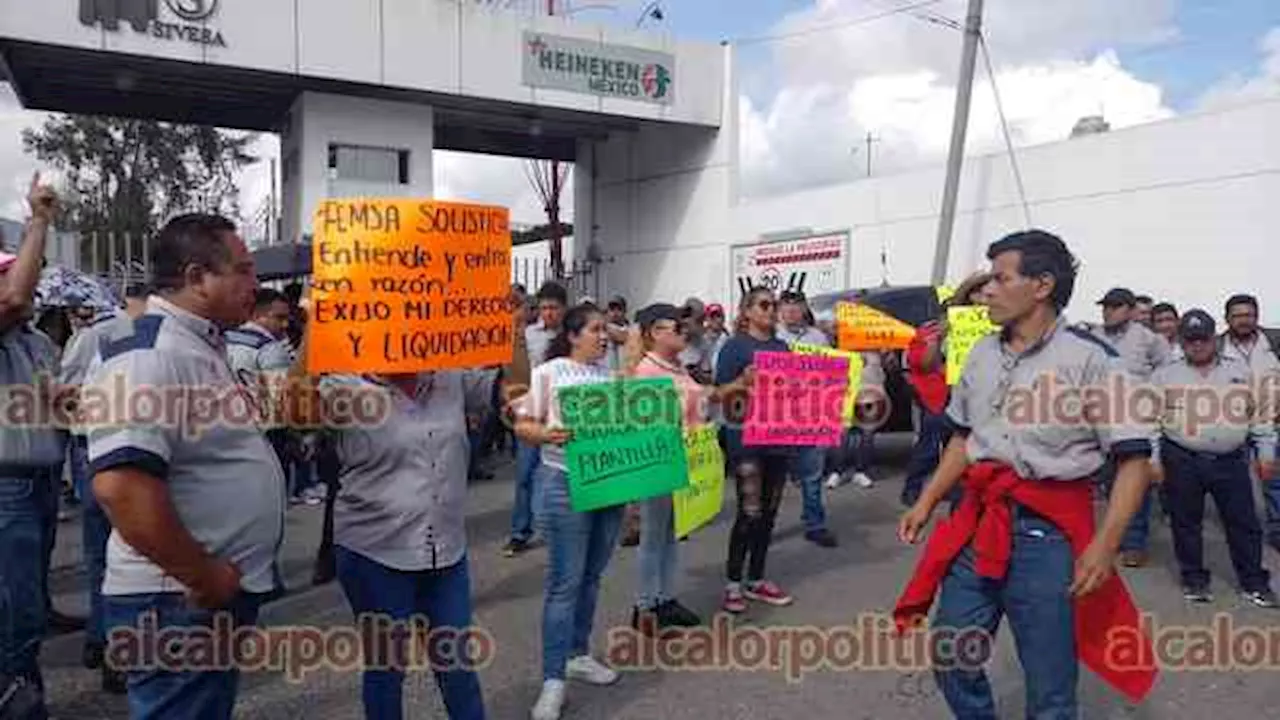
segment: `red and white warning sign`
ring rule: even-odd
[[[777,293],[789,290],[799,291],[811,296],[840,291],[847,288],[850,232],[842,231],[804,237],[764,241],[731,247],[730,263],[735,300],[739,299],[753,287],[764,286]]]

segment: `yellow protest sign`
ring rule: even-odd
[[[969,353],[979,340],[988,335],[999,330],[999,326],[991,322],[986,306],[961,306],[949,308],[947,320],[948,324],[945,353],[947,362],[946,373],[946,380],[949,385],[954,385],[959,380]]]
[[[907,348],[916,333],[916,328],[880,310],[862,304],[846,303],[838,303],[836,309],[838,345],[841,350],[860,351],[900,350]]]
[[[724,457],[718,441],[718,433],[716,424],[707,423],[685,429],[685,444],[689,483],[687,487],[672,494],[676,537],[683,538],[714,520],[722,508],[724,491]]]
[[[937,299],[940,304],[945,303],[955,294],[955,288],[951,286],[938,286],[934,289],[936,290]]]
[[[411,373],[429,370],[506,364],[512,360],[514,337],[510,304],[511,242],[508,210],[500,207],[414,199],[356,198],[324,200],[314,216],[313,263],[307,363],[310,373]]]
[[[843,412],[844,421],[846,425],[851,427],[855,423],[857,402],[863,368],[863,361],[860,353],[839,350],[823,346],[800,343],[791,343],[791,349],[796,353],[833,357],[846,358],[848,362],[848,390],[845,401]]]

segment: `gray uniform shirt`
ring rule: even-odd
[[[104,342],[131,334],[133,330],[133,319],[121,310],[95,318],[92,323],[84,327],[72,337],[62,357],[59,382],[69,388],[78,388],[85,383],[90,368],[98,357],[100,348]],[[83,427],[72,427],[73,432],[78,435],[83,435]]]
[[[1170,441],[1189,450],[1217,454],[1226,454],[1240,449],[1252,440],[1261,461],[1270,462],[1275,458],[1276,433],[1273,421],[1274,413],[1261,387],[1255,384],[1255,376],[1245,363],[1234,358],[1220,356],[1213,364],[1203,369],[1194,367],[1181,360],[1159,369],[1153,377],[1153,383],[1163,391],[1164,407],[1160,419],[1160,432]],[[1208,407],[1207,392],[1212,392],[1213,408]],[[1205,416],[1206,411],[1212,412],[1216,417]]]
[[[66,429],[58,426],[57,417],[52,412],[52,402],[58,373],[58,351],[48,336],[23,324],[0,334],[0,405],[5,406],[0,418],[0,474],[24,477],[32,470],[47,470],[62,463],[66,452]]]
[[[1171,361],[1170,347],[1166,340],[1142,324],[1135,322],[1129,322],[1116,332],[1100,329],[1100,337],[1111,344],[1124,361],[1129,372],[1142,381],[1147,381],[1156,369]]]
[[[1237,341],[1229,332],[1221,338],[1220,345],[1220,354],[1224,357],[1235,359],[1248,365],[1255,377],[1260,379],[1268,375],[1280,375],[1280,360],[1271,350],[1267,340],[1259,331],[1252,341],[1244,342]]]
[[[276,560],[284,529],[285,478],[277,457],[258,426],[252,403],[227,364],[223,333],[212,323],[153,295],[144,315],[134,321],[134,333],[103,344],[99,359],[92,365],[82,396],[88,433],[88,454],[92,473],[132,465],[164,481],[181,523],[208,552],[234,563],[242,573],[242,589],[255,593],[271,592],[277,584]],[[114,530],[108,542],[104,595],[186,591],[182,584],[133,548]],[[115,405],[119,388],[127,398],[160,397],[159,402]],[[106,419],[94,415],[95,402],[113,408]],[[146,411],[157,406],[164,412]]]
[[[968,431],[967,452],[970,462],[989,460],[1009,465],[1025,479],[1072,481],[1094,475],[1102,466],[1108,451],[1119,457],[1134,455],[1149,456],[1154,435],[1154,418],[1090,416],[1084,413],[1080,404],[1087,398],[1114,398],[1118,387],[1132,391],[1137,384],[1112,348],[1085,330],[1068,327],[1062,319],[1040,342],[1018,354],[1009,349],[1000,332],[983,338],[973,347],[959,381],[953,388],[946,416],[962,431]]]
[[[273,419],[282,416],[274,403],[279,404],[273,389],[279,388],[291,367],[293,355],[287,340],[274,337],[270,332],[260,325],[250,322],[225,333],[228,363],[239,381],[257,397],[265,417],[273,420],[263,424],[265,428],[272,429],[283,424]]]
[[[527,326],[525,330],[526,347],[528,354],[530,370],[544,362],[547,350],[552,339],[553,339],[557,332],[546,328],[540,319],[537,323]]]
[[[347,375],[325,376],[320,383],[321,394],[328,404],[345,393],[348,400],[362,395],[382,397],[389,411],[383,422],[333,429],[340,466],[340,489],[334,508],[334,540],[338,545],[396,570],[413,571],[447,568],[462,560],[466,549],[465,521],[469,452],[465,414],[489,407],[497,371],[483,371],[443,371],[419,376],[415,398],[372,378]]]
[[[64,385],[75,386],[82,385],[90,367],[97,354],[103,338],[119,335],[132,327],[132,319],[121,310],[96,316],[91,323],[83,327],[71,337],[63,353],[59,377],[59,382]]]

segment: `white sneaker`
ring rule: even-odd
[[[531,712],[531,720],[559,720],[564,702],[565,696],[565,682],[560,680],[545,680],[540,696],[539,696]]]
[[[618,673],[604,665],[589,655],[583,655],[569,660],[566,667],[566,676],[571,679],[579,680],[594,685],[609,685],[615,683],[618,679]]]
[[[864,472],[856,472],[853,478],[854,483],[863,488],[871,488],[874,484],[873,479]]]
[[[831,472],[826,480],[826,485],[828,489],[835,489],[846,483],[847,481],[843,474],[838,472]]]

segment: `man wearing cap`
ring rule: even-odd
[[[1154,464],[1162,461],[1175,550],[1180,569],[1185,599],[1199,603],[1211,603],[1210,576],[1203,562],[1202,528],[1205,494],[1212,496],[1226,533],[1230,555],[1243,599],[1264,609],[1280,606],[1271,588],[1269,572],[1262,565],[1262,530],[1256,514],[1249,468],[1250,447],[1257,451],[1257,476],[1270,477],[1274,468],[1276,433],[1268,395],[1269,383],[1258,383],[1247,364],[1218,352],[1213,318],[1201,309],[1188,310],[1179,323],[1179,334],[1184,358],[1156,371],[1153,382],[1163,390],[1165,403],[1161,417],[1161,436]],[[1207,389],[1218,400],[1213,405],[1222,417],[1196,417]],[[1233,410],[1242,400],[1248,404],[1247,414]]]
[[[1138,299],[1130,289],[1114,287],[1099,300],[1104,320],[1101,331],[1095,333],[1117,351],[1132,375],[1139,382],[1147,382],[1155,370],[1171,361],[1171,349],[1165,340],[1136,320]],[[1134,516],[1122,542],[1120,562],[1128,567],[1140,567],[1146,563],[1151,507],[1151,496],[1148,492],[1139,510]],[[1114,479],[1114,466],[1109,462],[1100,474],[1100,482],[1104,488],[1109,488]]]
[[[1118,667],[1109,651],[1118,632],[1134,638],[1133,652],[1153,652],[1142,639],[1138,611],[1113,565],[1121,538],[1148,485],[1154,419],[1128,417],[1117,423],[1079,400],[1112,403],[1116,389],[1134,385],[1113,349],[1089,333],[1067,325],[1061,313],[1069,303],[1076,276],[1076,261],[1060,238],[1038,229],[1008,235],[987,249],[993,276],[983,295],[992,320],[1003,329],[976,342],[945,411],[955,432],[930,483],[899,524],[899,537],[910,544],[920,540],[938,503],[960,482],[965,496],[947,520],[934,527],[923,555],[893,614],[901,631],[924,619],[938,592],[942,593],[929,633],[970,631],[977,627],[992,639],[1007,614],[1025,676],[1027,718],[1077,718],[1077,670],[1082,662],[1136,703],[1148,694],[1155,681],[1154,669]],[[995,701],[979,657],[959,665],[954,657],[934,670],[937,682],[956,718],[996,718]],[[1090,481],[1109,455],[1117,461],[1117,478],[1105,518],[1096,532]]]
[[[713,374],[720,350],[730,337],[726,324],[726,313],[724,307],[716,302],[706,306],[706,317],[704,323],[704,338],[710,350],[710,363]]]
[[[712,380],[712,360],[711,349],[705,333],[704,323],[706,311],[704,303],[696,297],[689,297],[682,307],[688,334],[686,349],[680,353],[679,359],[681,363],[699,383],[710,384]]]
[[[57,520],[59,478],[66,451],[64,430],[50,423],[18,425],[0,421],[0,717],[42,720],[46,717],[43,680],[38,659],[48,622],[46,545]],[[40,185],[38,173],[32,180],[28,197],[32,213],[16,256],[0,255],[0,384],[7,393],[35,395],[42,404],[53,400],[39,388],[41,378],[54,379],[57,350],[48,337],[28,325],[47,240],[56,211],[57,197],[51,188]]]
[[[800,484],[802,492],[802,521],[805,527],[805,539],[822,547],[835,547],[838,543],[836,537],[826,526],[823,502],[822,483],[826,454],[825,447],[800,447],[794,468],[797,476],[792,479]],[[777,337],[792,346],[798,343],[823,347],[830,347],[830,339],[820,330],[807,322],[810,316],[805,295],[800,291],[788,290],[780,294],[779,321],[776,332]]]
[[[110,523],[92,491],[88,469],[88,442],[85,428],[73,427],[69,454],[73,483],[83,504],[82,523],[82,542],[88,582],[89,612],[82,662],[89,669],[101,669],[103,690],[113,694],[123,694],[125,690],[124,676],[103,663],[106,644],[101,588],[105,570],[107,544],[111,530]],[[132,284],[126,290],[126,307],[124,311],[113,310],[100,314],[73,336],[63,355],[59,381],[64,388],[79,390],[85,382],[89,369],[98,358],[103,344],[133,334],[133,320],[145,313],[150,288],[142,284]]]

